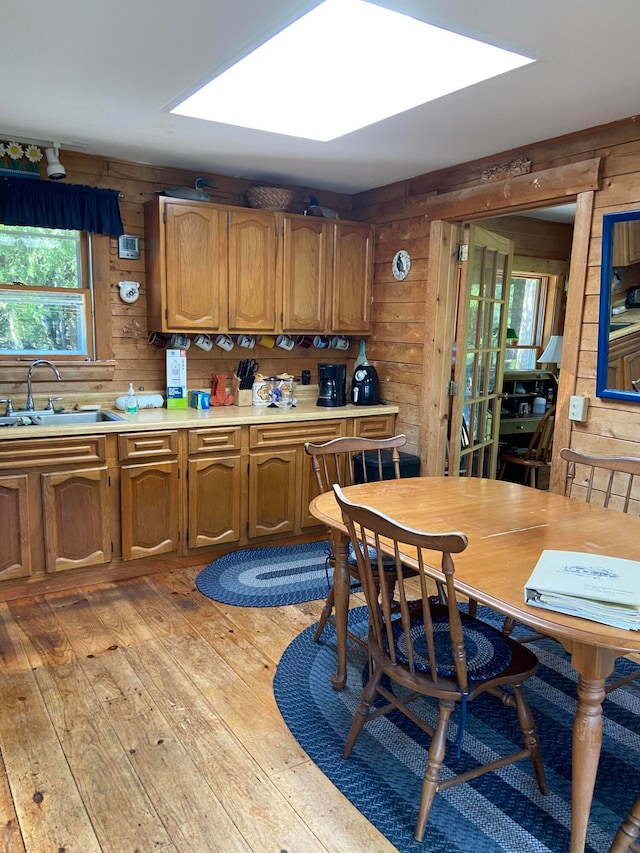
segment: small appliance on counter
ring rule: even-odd
[[[346,364],[322,363],[318,363],[318,396],[316,405],[323,407],[340,407],[346,405]]]
[[[354,373],[351,386],[351,400],[356,405],[375,405],[379,403],[379,381],[376,369],[371,365],[367,363],[355,367]]]

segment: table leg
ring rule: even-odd
[[[578,700],[573,731],[572,786],[572,813],[570,853],[584,853],[588,823],[602,743],[602,703],[605,697],[605,679],[613,670],[618,652],[575,644],[572,651],[572,664],[579,676],[577,691]]]
[[[346,663],[347,633],[350,585],[350,574],[348,568],[348,537],[340,531],[333,529],[332,534],[332,548],[334,559],[334,613],[336,632],[337,656],[337,671],[331,678],[333,689],[342,690],[346,683]]]

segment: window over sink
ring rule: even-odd
[[[21,356],[90,358],[93,349],[92,292],[88,260],[88,239],[85,232],[47,228],[0,225],[0,355],[16,358]]]

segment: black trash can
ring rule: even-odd
[[[369,451],[365,452],[366,477],[368,482],[381,480],[394,479],[395,475],[391,450],[383,450],[381,454],[381,471],[379,470],[378,451]],[[406,478],[420,476],[420,461],[419,456],[404,452],[399,452],[400,477]],[[362,454],[358,454],[354,459],[354,479],[356,484],[365,482],[363,473]]]

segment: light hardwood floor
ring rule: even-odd
[[[0,783],[0,850],[15,853],[148,853],[203,853],[213,851],[375,853],[396,849],[339,793],[299,747],[282,720],[273,696],[272,680],[280,655],[295,635],[318,618],[321,602],[274,608],[236,608],[212,602],[194,589],[198,566],[155,575],[0,604],[0,748],[4,765]]]

